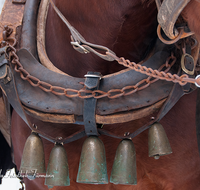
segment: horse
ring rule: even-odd
[[[102,185],[81,184],[76,182],[76,178],[77,174],[82,145],[86,137],[64,145],[65,150],[67,151],[70,177],[70,187],[54,187],[53,190],[70,189],[122,189],[139,190],[143,189],[150,190],[186,190],[191,189],[196,190],[200,188],[200,159],[198,151],[195,127],[196,91],[183,96],[169,112],[162,118],[160,122],[164,127],[174,153],[161,157],[157,160],[148,156],[148,130],[144,131],[132,139],[136,149],[137,171],[137,185],[116,185],[111,183]],[[124,1],[120,0],[114,1],[109,0],[93,1],[89,2],[85,0],[79,1],[53,0],[56,6],[68,20],[71,24],[87,41],[107,47],[121,57],[125,57],[133,62],[139,62],[148,58],[152,49],[156,43],[157,15],[157,8],[154,0],[132,0]],[[81,54],[73,49],[70,43],[70,32],[64,23],[59,17],[50,4],[47,18],[45,40],[47,54],[53,65],[63,72],[75,77],[83,77],[88,71],[99,72],[103,75],[106,75],[121,71],[125,67],[114,61],[108,62],[91,53],[85,54]],[[11,133],[14,153],[14,159],[18,169],[20,167],[23,150],[26,140],[31,133],[25,122],[21,119],[15,110],[12,113]],[[31,123],[40,126],[41,130],[55,137],[66,137],[82,129],[83,125],[80,125],[45,122],[33,117],[29,116]],[[191,0],[181,13],[182,16],[188,24],[191,31],[193,31],[198,41],[200,40],[199,25],[199,13],[200,3],[195,0]],[[148,122],[153,114],[151,114],[145,117],[123,123],[111,124],[106,124],[102,127],[111,131],[117,135],[122,135],[127,132],[132,133]],[[108,176],[110,176],[116,149],[121,140],[102,135],[100,137],[105,146]],[[27,190],[39,189],[44,190],[49,189],[44,184],[44,178],[38,178],[31,180],[24,178]],[[46,168],[51,150],[54,145],[46,139],[42,139],[44,146]]]

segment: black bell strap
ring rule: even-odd
[[[91,135],[97,136],[99,135],[96,124],[95,114],[96,106],[97,99],[92,97],[90,98],[88,98],[84,99],[83,116],[84,124],[85,128],[85,132],[87,135],[88,136],[93,136]],[[101,74],[98,72],[89,72],[84,76],[86,77],[85,84],[87,90],[97,90],[99,87],[99,83],[101,78]]]

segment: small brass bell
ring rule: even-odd
[[[111,173],[110,182],[116,184],[132,185],[136,185],[137,183],[137,179],[136,160],[136,154],[133,142],[129,139],[126,139],[121,141],[117,149],[115,157],[114,162]]]
[[[159,159],[160,156],[165,155],[171,154],[172,152],[171,145],[170,147],[169,141],[163,127],[160,123],[157,122],[153,124],[152,125],[149,130],[148,138],[149,156],[150,157],[154,157],[155,159]]]
[[[104,146],[102,142],[98,137],[94,136],[89,136],[85,141],[82,148],[81,156],[80,160],[78,173],[76,182],[77,181],[78,183],[97,184],[107,184],[108,182],[107,169],[105,151]]]
[[[35,179],[37,173],[38,174],[45,174],[45,161],[43,144],[41,139],[37,133],[33,132],[31,134],[26,141],[23,152],[21,163],[20,170],[19,170],[21,174],[26,174],[29,179]]]
[[[55,144],[55,145],[51,152],[48,164],[47,171],[47,178],[45,178],[45,185],[46,185],[50,188],[52,188],[54,186],[68,186],[70,185],[69,172],[68,165],[67,154],[62,144]]]

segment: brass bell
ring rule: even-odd
[[[132,185],[136,185],[137,183],[137,179],[136,160],[136,154],[134,145],[131,139],[125,139],[121,141],[117,149],[115,157],[114,162],[111,173],[110,182],[116,184]]]
[[[46,185],[50,188],[52,188],[54,186],[68,186],[70,185],[69,172],[68,165],[67,154],[62,144],[55,144],[55,145],[51,152],[48,164],[47,171],[47,176],[45,179],[45,185]]]
[[[155,159],[159,159],[160,156],[171,154],[172,152],[171,145],[170,147],[169,141],[163,127],[160,123],[157,122],[153,124],[152,125],[149,130],[148,138],[149,156],[150,157],[154,157]]]
[[[29,179],[35,179],[37,173],[38,174],[45,174],[45,161],[43,144],[41,139],[37,133],[33,132],[31,134],[26,141],[23,152],[21,163],[20,170],[19,170],[21,174],[26,174]]]
[[[108,184],[108,180],[107,169],[105,151],[104,146],[102,142],[98,137],[94,136],[89,136],[85,141],[82,148],[81,156],[80,160],[78,173],[76,182],[80,183],[95,184]]]

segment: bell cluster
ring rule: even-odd
[[[67,158],[67,154],[62,144],[55,143],[55,144],[51,152],[48,164],[47,171],[45,169],[45,161],[43,144],[41,139],[37,133],[32,132],[26,141],[21,162],[20,171],[21,174],[26,173],[29,179],[35,179],[36,174],[45,174],[52,177],[45,178],[45,184],[48,188],[52,188],[55,186],[70,186],[69,170]],[[85,141],[83,145],[81,154],[77,178],[77,183],[94,184],[108,184],[108,180],[106,158],[104,145],[102,141],[96,136],[89,136]],[[137,183],[136,157],[136,153],[134,145],[131,139],[123,139],[119,144],[116,153],[111,173],[110,180],[111,183],[115,184],[136,185]],[[158,159],[160,156],[165,155],[172,153],[172,151],[167,137],[165,133],[164,129],[160,123],[156,122],[149,129],[148,140],[149,152],[149,156]]]

